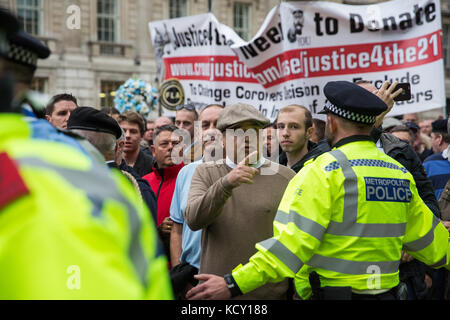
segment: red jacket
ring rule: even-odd
[[[161,224],[165,218],[170,217],[170,208],[173,195],[175,187],[176,181],[177,176],[180,170],[184,167],[184,163],[183,163],[162,169],[155,167],[153,172],[143,177],[150,184],[151,188],[155,194],[157,199],[157,227]]]

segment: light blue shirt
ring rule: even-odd
[[[182,239],[182,254],[180,260],[181,263],[188,263],[200,270],[201,244],[201,237],[202,231],[193,231],[189,228],[184,219],[184,212],[186,208],[191,182],[196,169],[199,165],[203,163],[203,160],[199,160],[188,165],[182,168],[178,175],[170,209],[170,218],[175,222],[179,224],[183,224]]]

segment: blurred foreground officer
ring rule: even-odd
[[[256,244],[258,251],[245,266],[239,265],[231,274],[222,278],[210,275],[199,275],[198,279],[207,281],[188,292],[188,299],[216,298],[221,299],[252,291],[268,281],[277,282],[287,277],[293,277],[301,299],[334,300],[395,300],[405,296],[399,288],[399,270],[402,248],[414,257],[435,268],[448,266],[449,233],[419,197],[412,175],[400,164],[379,150],[369,135],[377,116],[387,109],[386,104],[375,95],[348,81],[329,82],[323,90],[328,100],[324,110],[327,115],[326,137],[333,149],[305,165],[287,187],[274,222],[274,237]]]
[[[9,102],[12,98],[12,92],[7,92],[7,83],[2,80],[0,114],[0,275],[0,299],[170,299],[172,296],[165,258],[158,249],[156,233],[149,216],[130,183],[117,172],[110,173],[106,166],[99,164],[68,145],[31,138],[33,129],[20,114],[12,113]],[[4,22],[12,19],[10,15],[0,9],[0,38],[4,31]],[[3,62],[0,58],[0,79],[4,77]],[[12,82],[9,87],[12,91]]]

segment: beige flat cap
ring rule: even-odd
[[[265,126],[270,123],[270,120],[254,107],[250,105],[241,103],[237,103],[227,107],[222,111],[219,117],[217,124],[217,129],[223,131],[242,122],[248,121],[252,121],[259,125],[261,128]]]

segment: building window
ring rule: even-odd
[[[114,107],[114,102],[115,94],[116,92],[123,83],[123,81],[101,81],[101,91],[99,95],[100,99],[100,104],[102,108],[109,107]]]
[[[30,88],[32,91],[36,91],[42,93],[48,93],[48,78],[41,78],[35,77],[32,82]]]
[[[43,9],[42,2],[41,0],[17,0],[17,15],[25,32],[37,36],[42,34]]]
[[[442,27],[443,45],[443,52],[444,64],[445,68],[449,68],[450,70],[450,24],[444,24],[444,22]]]
[[[250,18],[251,10],[251,4],[246,3],[242,3],[236,2],[234,5],[234,28],[237,34],[244,40],[249,41],[250,39],[250,26],[251,16]]]
[[[174,18],[183,17],[188,15],[187,12],[188,12],[187,7],[187,0],[170,0],[169,3],[169,17],[170,19]]]
[[[97,0],[97,29],[98,41],[109,42],[119,42],[119,19],[118,0]]]

